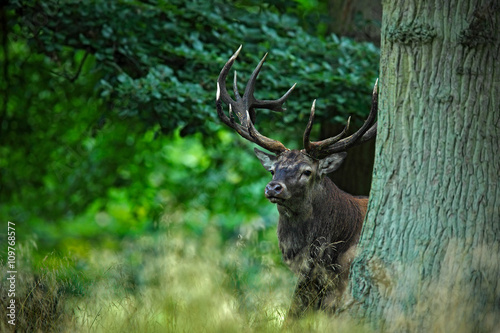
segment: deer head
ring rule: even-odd
[[[346,150],[371,139],[376,135],[377,93],[377,82],[375,84],[372,96],[372,106],[369,116],[361,128],[352,135],[345,137],[350,121],[350,117],[345,127],[339,135],[320,141],[310,142],[310,133],[313,125],[315,109],[315,100],[312,105],[310,117],[303,136],[304,150],[289,150],[281,142],[265,137],[255,129],[255,109],[259,108],[282,112],[283,104],[295,88],[295,84],[280,98],[276,100],[259,100],[254,97],[255,83],[267,55],[263,57],[252,74],[246,86],[243,96],[239,94],[237,87],[237,77],[235,71],[233,88],[234,92],[234,99],[230,97],[226,87],[226,78],[240,51],[241,46],[223,67],[217,82],[216,106],[218,115],[222,122],[233,129],[244,138],[273,153],[271,154],[255,149],[255,153],[266,170],[270,171],[273,177],[272,181],[268,183],[265,189],[265,195],[271,202],[276,204],[288,213],[304,213],[311,209],[311,204],[317,195],[324,193],[320,188],[325,175],[338,169],[347,155]],[[229,106],[229,117],[223,112],[222,101]],[[234,113],[238,117],[239,123],[234,119]]]

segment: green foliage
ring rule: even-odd
[[[321,38],[327,36],[328,22],[332,19],[329,15],[328,10],[328,0],[270,0],[266,1],[252,0],[241,0],[235,1],[235,5],[249,11],[258,12],[266,11],[267,12],[273,12],[282,15],[286,14],[298,19],[298,25],[311,35],[316,35]]]
[[[103,76],[97,87],[102,97],[114,106],[117,113],[123,116],[138,118],[150,125],[158,123],[166,134],[181,126],[183,134],[198,132],[213,133],[215,127],[206,121],[214,117],[213,106],[216,77],[223,64],[241,43],[245,49],[235,67],[247,75],[265,52],[271,51],[268,63],[260,76],[258,94],[269,98],[280,95],[295,82],[299,83],[297,93],[290,100],[289,111],[283,119],[284,125],[294,124],[306,114],[313,99],[319,98],[319,110],[331,108],[344,118],[353,113],[364,114],[369,105],[369,93],[377,71],[378,51],[374,46],[332,36],[322,39],[305,33],[293,16],[261,11],[257,13],[220,1],[175,1],[146,3],[135,1],[70,1],[62,3],[49,2],[18,3],[15,8],[22,11],[19,34],[27,37],[33,51],[42,52],[59,61],[68,61],[64,49],[82,50],[95,56],[97,70],[101,71]],[[40,25],[30,28],[30,17],[44,17]]]
[[[259,165],[241,140],[221,129],[214,110],[215,81],[222,66],[239,44],[246,44],[234,67],[242,71],[241,80],[251,72],[266,50],[272,53],[259,78],[257,96],[261,98],[276,98],[298,81],[284,116],[259,111],[259,126],[279,130],[273,135],[286,142],[299,139],[295,135],[302,132],[311,102],[318,97],[317,112],[320,121],[344,121],[348,114],[365,115],[370,102],[369,93],[376,72],[377,50],[373,46],[334,36],[323,39],[307,34],[293,15],[254,10],[220,1],[167,2],[109,1],[12,1],[7,14],[9,26],[8,43],[1,56],[6,66],[6,79],[1,82],[2,127],[0,168],[2,176],[0,213],[4,220],[10,219],[26,224],[26,238],[34,233],[43,248],[73,249],[76,253],[84,253],[95,244],[153,229],[162,210],[181,207],[186,213],[198,216],[185,226],[194,232],[200,234],[209,223],[216,223],[228,238],[235,235],[235,227],[257,216],[265,216],[266,226],[271,224],[273,207],[264,201],[261,192],[265,179]],[[78,242],[60,240],[63,235],[77,238]],[[335,110],[335,117],[327,116],[325,110]]]

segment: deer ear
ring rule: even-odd
[[[276,156],[271,154],[266,153],[254,147],[254,151],[257,157],[260,161],[261,163],[267,171],[271,171],[272,168],[276,160]]]
[[[343,152],[339,153],[333,154],[324,158],[319,161],[319,172],[320,176],[333,172],[339,168],[344,160],[346,158],[347,154],[346,152]]]

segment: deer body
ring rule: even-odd
[[[368,198],[358,198],[340,190],[326,175],[340,166],[346,153],[335,154],[322,161],[318,161],[299,151],[291,150],[276,157],[256,149],[255,153],[265,168],[273,174],[273,179],[266,187],[265,195],[272,202],[277,204],[279,219],[277,230],[279,245],[284,261],[293,272],[299,276],[298,288],[295,293],[290,314],[297,316],[310,309],[334,310],[347,284],[349,269],[362,228]]]
[[[272,152],[271,154],[255,149],[255,153],[266,170],[270,171],[274,178],[265,187],[265,195],[269,201],[276,204],[279,214],[277,233],[283,260],[298,277],[298,281],[289,314],[293,316],[299,316],[309,310],[320,310],[333,311],[339,306],[339,302],[347,284],[350,266],[361,231],[368,201],[367,197],[356,197],[341,191],[326,175],[337,170],[347,155],[346,150],[353,146],[364,142],[374,137],[376,133],[377,91],[375,86],[372,98],[372,109],[364,125],[351,136],[344,138],[349,125],[337,136],[319,142],[311,142],[309,138],[314,118],[315,102],[311,109],[311,114],[303,138],[304,150],[289,150],[280,142],[263,136],[254,128],[255,108],[264,108],[276,111],[283,111],[282,105],[289,96],[295,85],[279,100],[258,100],[253,96],[256,79],[265,59],[265,55],[251,76],[243,96],[238,93],[235,73],[234,88],[234,101],[226,90],[225,79],[241,48],[224,65],[217,83],[217,112],[220,119],[244,138]],[[229,105],[229,118],[223,111],[221,101]],[[239,123],[234,120],[234,113],[238,117]]]

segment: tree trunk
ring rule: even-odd
[[[352,268],[350,292],[353,300],[350,312],[384,331],[441,332],[489,332],[500,327],[500,70],[499,6],[497,1],[463,0],[400,1],[384,1],[383,9],[378,131],[376,145],[374,174],[368,211],[360,243],[358,256]]]

